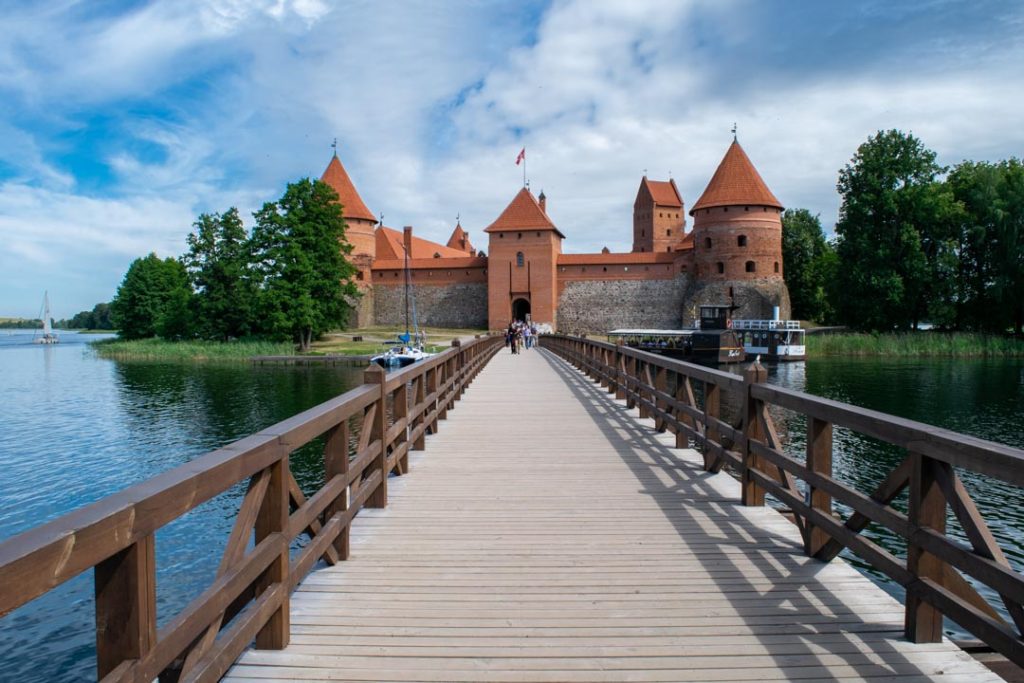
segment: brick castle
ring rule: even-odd
[[[768,318],[777,305],[784,319],[790,315],[789,297],[783,278],[781,227],[782,205],[771,192],[738,142],[733,141],[702,195],[688,212],[694,223],[688,232],[684,201],[674,181],[641,180],[633,207],[633,251],[626,253],[563,254],[563,234],[548,217],[544,192],[537,197],[524,187],[494,221],[483,230],[487,238],[486,254],[477,251],[461,224],[456,225],[446,245],[415,237],[411,226],[399,231],[381,225],[362,200],[336,154],[321,178],[338,193],[348,227],[347,231],[362,297],[358,306],[356,326],[400,324],[404,319],[403,289],[406,251],[420,325],[501,329],[512,320],[526,317],[568,332],[599,332],[621,327],[672,328],[693,325],[702,304],[731,305],[737,318]]]

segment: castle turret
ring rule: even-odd
[[[734,140],[704,192],[689,212],[694,219],[693,237],[695,274],[700,280],[729,280],[782,279],[781,204],[768,188],[740,145]]]
[[[357,307],[355,325],[360,326],[371,324],[373,317],[373,297],[370,291],[373,261],[376,257],[376,243],[375,230],[377,219],[364,203],[335,152],[320,180],[330,186],[338,195],[346,225],[345,239],[353,247],[349,258],[357,269],[356,276],[357,284],[362,295]]]
[[[680,193],[673,180],[665,181],[651,181],[645,175],[642,179],[634,204],[633,231],[633,252],[670,252],[681,242],[685,233],[685,221],[684,204]]]
[[[447,247],[464,252],[472,256],[476,256],[476,250],[471,243],[468,234],[462,227],[460,222],[458,222],[447,243]]]
[[[535,322],[556,324],[557,296],[556,263],[561,250],[561,241],[564,237],[548,216],[546,210],[527,188],[522,188],[497,219],[483,231],[488,234],[488,304],[490,329],[502,329],[513,319],[524,319],[528,317]]]

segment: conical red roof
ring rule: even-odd
[[[689,211],[690,215],[701,209],[724,206],[745,205],[770,206],[782,209],[782,205],[769,189],[738,142],[734,140],[702,195]]]
[[[463,251],[468,252],[472,249],[468,235],[464,230],[459,222],[457,224],[452,234],[447,243],[447,247]]]
[[[343,215],[347,218],[363,219],[376,222],[378,220],[362,200],[348,175],[337,156],[335,154],[320,179],[333,188],[338,195],[343,209]]]
[[[509,230],[526,229],[535,230],[551,230],[564,237],[540,206],[539,202],[525,186],[517,194],[510,203],[494,222],[483,231],[488,233]]]

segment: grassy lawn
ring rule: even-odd
[[[194,361],[216,361],[247,362],[252,356],[265,355],[294,355],[294,345],[287,342],[283,343],[259,341],[216,342],[212,341],[166,341],[159,339],[132,340],[110,339],[93,342],[92,347],[99,356],[116,360],[189,362]]]
[[[378,326],[326,334],[323,339],[313,343],[311,353],[316,355],[338,354],[343,355],[374,355],[381,352],[387,348],[386,341],[397,339],[398,335],[404,333],[404,327],[392,326]],[[426,336],[426,350],[431,352],[440,351],[451,346],[452,339],[459,338],[472,337],[478,334],[485,334],[487,330],[475,329],[437,328],[430,327],[422,329]],[[363,341],[353,341],[353,336],[361,336]]]

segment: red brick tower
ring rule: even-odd
[[[633,229],[633,252],[671,252],[682,240],[685,233],[685,219],[684,204],[680,193],[673,180],[666,181],[651,181],[645,175],[642,179],[634,204]]]
[[[546,213],[546,200],[543,206],[527,188],[523,188],[495,221],[483,231],[489,235],[488,254],[488,320],[490,329],[502,329],[514,318],[523,318],[527,313],[534,322],[556,324],[557,299],[556,263],[564,236],[555,226]]]
[[[709,184],[689,213],[694,217],[693,237],[695,276],[700,281],[718,281],[783,280],[782,251],[781,204],[768,188],[738,142],[734,140],[717,169]]]
[[[332,187],[338,195],[346,223],[346,239],[353,248],[349,257],[358,270],[356,274],[357,284],[363,295],[358,308],[356,326],[371,325],[373,316],[373,297],[370,288],[372,263],[376,257],[376,240],[374,232],[377,224],[377,219],[364,203],[335,152],[320,180]]]

